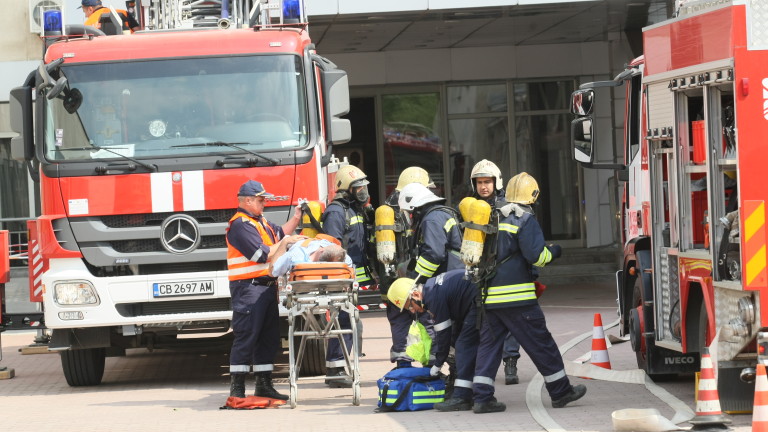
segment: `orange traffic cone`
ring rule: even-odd
[[[611,369],[611,365],[607,350],[607,346],[601,316],[598,312],[594,315],[593,334],[592,340],[591,361],[590,361],[592,365],[602,367],[607,369]]]
[[[726,425],[731,423],[731,419],[724,415],[721,409],[717,387],[717,381],[714,374],[714,370],[710,354],[709,353],[709,348],[704,347],[702,350],[700,373],[697,392],[698,396],[697,400],[695,417],[688,422],[694,425],[692,430],[700,430],[729,429]]]
[[[761,363],[757,365],[757,372],[755,386],[755,392],[753,414],[752,428],[753,432],[768,432],[768,377],[766,374],[766,367]]]

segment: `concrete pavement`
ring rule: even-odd
[[[15,368],[16,378],[0,382],[0,422],[6,430],[24,429],[38,431],[70,429],[101,431],[238,431],[250,429],[277,431],[309,430],[314,431],[420,431],[543,431],[531,415],[525,401],[526,390],[536,371],[525,353],[519,363],[521,384],[504,387],[502,374],[497,375],[497,398],[508,405],[507,412],[479,415],[470,412],[442,413],[434,411],[374,414],[377,399],[376,380],[392,367],[388,360],[390,341],[386,319],[381,312],[363,314],[365,330],[363,352],[367,355],[361,359],[362,401],[360,406],[351,406],[352,389],[327,389],[321,380],[300,382],[298,407],[251,411],[218,410],[228,395],[228,360],[226,352],[131,350],[126,357],[108,358],[103,382],[101,386],[73,388],[66,385],[57,354],[21,355],[17,349],[32,342],[33,333],[2,333],[3,357],[0,366]],[[612,431],[611,412],[625,408],[656,408],[667,418],[673,417],[673,410],[641,385],[572,378],[573,383],[585,383],[589,391],[584,398],[562,409],[552,409],[547,394],[542,392],[543,405],[556,424],[568,431]],[[615,320],[615,291],[610,283],[550,286],[541,301],[550,330],[560,345],[586,332],[591,332],[594,313],[601,312],[605,326]],[[613,370],[635,369],[635,356],[627,342],[608,348]],[[661,385],[694,410],[693,380],[681,378]],[[287,392],[287,356],[278,359],[276,386],[280,392]],[[578,359],[591,349],[591,338],[586,338],[563,356],[566,361]],[[751,431],[751,415],[733,415],[733,431]],[[606,334],[618,335],[618,329],[612,328]]]

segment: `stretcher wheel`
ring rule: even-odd
[[[295,384],[291,384],[289,390],[289,404],[292,409],[296,408],[297,404],[297,387]]]
[[[358,406],[360,405],[361,395],[361,390],[359,382],[358,384],[353,384],[353,398],[352,402],[354,406]]]

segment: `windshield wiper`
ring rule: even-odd
[[[87,150],[91,151],[95,150],[96,151],[103,150],[130,161],[143,167],[150,171],[158,171],[157,165],[152,164],[148,164],[137,159],[124,155],[109,148],[105,147],[91,146],[93,147],[80,147],[59,149],[56,151],[73,151],[75,150],[80,151]],[[109,165],[105,166],[97,166],[95,171],[102,174],[106,173],[109,168]],[[129,164],[127,168],[131,171],[135,171],[136,166]]]
[[[221,146],[233,148],[247,153],[253,155],[274,165],[279,165],[281,161],[260,154],[239,146],[250,143],[246,142],[230,143],[221,141],[212,141],[214,142],[198,143],[175,145],[171,147],[193,147],[216,146]],[[225,162],[225,160],[218,160],[216,165],[222,166]]]

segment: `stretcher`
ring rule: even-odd
[[[289,377],[289,404],[292,409],[297,406],[299,374],[308,339],[323,339],[327,349],[327,340],[336,339],[340,342],[345,357],[346,369],[351,373],[353,393],[352,401],[353,405],[360,405],[359,338],[360,326],[357,305],[358,286],[354,276],[354,269],[342,263],[327,263],[313,262],[294,266],[286,281],[284,305],[288,311]],[[350,315],[351,329],[342,329],[338,317],[342,310]],[[343,336],[347,334],[352,336],[352,349],[349,353]],[[302,377],[301,380],[314,379],[343,379],[345,378],[344,377]],[[296,348],[296,337],[300,337],[300,342]]]

